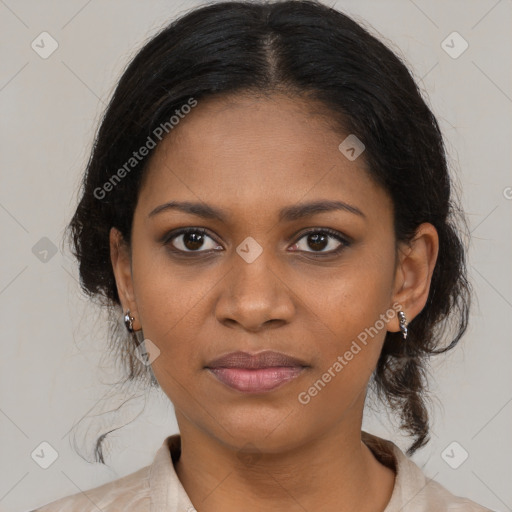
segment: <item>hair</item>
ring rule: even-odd
[[[439,250],[426,305],[409,324],[406,343],[399,332],[387,332],[381,354],[371,379],[377,396],[398,415],[401,429],[413,439],[408,456],[429,441],[429,416],[427,406],[427,364],[430,355],[443,353],[455,346],[467,328],[472,288],[467,279],[462,229],[468,230],[466,220],[453,195],[454,188],[449,175],[445,147],[440,128],[406,65],[395,53],[360,24],[344,14],[314,0],[289,0],[276,2],[230,1],[204,5],[188,12],[162,29],[141,48],[122,74],[100,124],[81,185],[79,204],[67,228],[73,252],[79,263],[80,284],[85,293],[107,307],[116,326],[122,313],[110,256],[109,229],[116,227],[130,247],[132,223],[142,178],[153,150],[134,164],[133,153],[164,127],[167,134],[171,119],[184,105],[210,97],[243,94],[270,94],[278,92],[320,103],[342,134],[354,134],[365,144],[364,161],[370,175],[392,198],[396,242],[411,242],[420,223],[432,223],[439,235]],[[134,354],[137,340],[122,327],[113,329],[111,343],[127,373],[127,381],[156,382],[147,378],[150,371]],[[101,443],[108,432],[96,440],[97,459],[102,463]],[[122,178],[109,187],[116,175]]]

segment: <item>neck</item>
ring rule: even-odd
[[[218,439],[210,437],[180,417],[176,410],[181,436],[181,456],[175,467],[179,479],[198,512],[222,511],[227,512],[243,510],[249,512],[264,510],[318,510],[342,512],[357,510],[361,512],[383,512],[390,499],[394,484],[394,472],[380,463],[362,442],[360,427],[348,429],[339,424],[329,432],[322,432],[322,436],[307,440],[286,450],[244,452]]]

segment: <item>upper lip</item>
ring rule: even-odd
[[[239,368],[256,369],[274,367],[304,367],[308,366],[304,361],[287,355],[283,353],[272,351],[265,351],[254,354],[247,353],[247,352],[238,351],[229,353],[210,362],[206,366],[206,368]]]

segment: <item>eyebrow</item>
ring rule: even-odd
[[[346,211],[354,214],[366,219],[366,215],[356,207],[342,201],[322,200],[285,207],[279,211],[279,221],[284,222],[288,222],[296,220],[323,212],[338,211]],[[207,219],[218,220],[224,223],[227,223],[227,218],[219,209],[207,204],[198,202],[182,201],[171,201],[158,206],[151,211],[148,216],[150,218],[162,212],[176,210],[195,215]]]

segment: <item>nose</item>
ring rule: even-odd
[[[218,321],[229,327],[251,332],[258,332],[265,329],[282,326],[290,322],[296,310],[291,289],[289,283],[285,282],[284,274],[276,263],[265,256],[265,250],[261,255],[249,264],[235,253],[232,269],[222,281],[222,286],[220,294],[215,306],[215,314]]]

